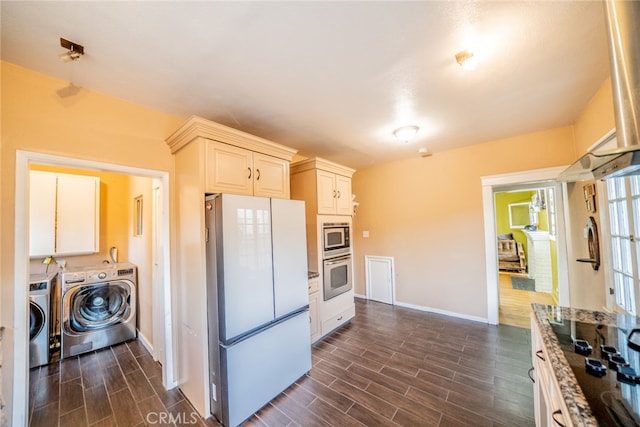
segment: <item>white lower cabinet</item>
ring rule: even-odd
[[[313,343],[321,338],[320,319],[320,315],[319,310],[321,301],[320,299],[321,295],[319,291],[319,277],[309,279],[308,283],[309,301],[310,330],[311,332],[311,342]]]
[[[534,409],[536,427],[559,426],[569,427],[573,425],[568,415],[568,410],[562,397],[561,392],[545,349],[534,313],[532,313],[531,318],[532,368],[530,372],[531,379],[534,381]]]
[[[327,317],[322,323],[322,335],[325,335],[342,325],[351,319],[355,316],[355,306],[353,305],[346,309],[337,313]]]

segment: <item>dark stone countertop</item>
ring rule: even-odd
[[[598,426],[598,422],[592,414],[590,407],[567,360],[564,355],[557,338],[549,322],[564,321],[574,321],[597,324],[603,324],[614,327],[632,327],[638,324],[639,319],[634,316],[619,314],[563,307],[552,305],[532,304],[533,309],[540,331],[556,380],[560,387],[562,396],[569,411],[569,416],[574,426],[583,426],[587,427]]]

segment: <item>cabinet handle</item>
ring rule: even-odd
[[[248,174],[248,179],[251,179],[252,173],[251,168],[248,168],[249,176]]]
[[[335,189],[334,191],[333,189],[333,198],[336,198],[336,194],[337,194]]]
[[[544,357],[542,355],[542,350],[539,350],[535,353],[538,358],[544,362],[546,361]]]
[[[339,321],[343,319],[343,316],[339,316],[341,317],[337,318],[337,321]]]
[[[340,191],[337,191],[337,198],[340,198],[341,196],[341,195]]]
[[[556,415],[561,415],[562,413],[560,409],[558,409],[552,413],[552,418],[555,423],[559,426],[561,427],[565,427],[565,425],[560,422],[556,419]]]
[[[528,371],[528,375],[530,379],[533,383],[535,383],[535,379],[533,377],[533,375],[532,375],[535,368],[532,366]]]
[[[260,170],[258,169],[256,169],[256,180],[259,180],[260,178]]]

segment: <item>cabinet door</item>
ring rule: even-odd
[[[99,251],[99,178],[76,175],[58,175],[57,182],[57,216],[56,239],[56,255],[62,255],[95,253]]]
[[[289,198],[289,161],[258,153],[253,153],[253,166],[254,170],[253,193],[256,196],[279,198]]]
[[[206,191],[212,193],[225,193],[249,195],[253,195],[253,184],[254,172],[252,162],[252,152],[248,150],[225,144],[214,142],[208,142],[206,146]]]
[[[317,169],[317,190],[318,210],[318,214],[336,214],[336,201],[335,174]]]
[[[336,214],[341,215],[352,215],[353,213],[352,207],[351,184],[351,179],[347,177],[339,175],[335,175],[336,201]]]
[[[316,292],[309,295],[309,307],[310,325],[310,329],[311,341],[312,343],[318,340],[321,336],[320,324],[319,317],[319,302],[320,292]]]
[[[56,174],[34,171],[30,171],[29,200],[29,253],[31,257],[45,257],[55,254],[55,220],[56,198]]]

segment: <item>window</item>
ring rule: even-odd
[[[638,292],[638,267],[640,263],[638,257],[640,253],[640,241],[635,237],[640,235],[640,177],[634,176],[610,179],[606,181],[610,232],[611,236],[611,255],[613,280],[616,305],[621,309],[636,316],[636,296]]]
[[[555,200],[555,192],[554,188],[546,188],[546,203],[548,222],[549,233],[550,239],[555,240],[557,232],[557,222]]]

